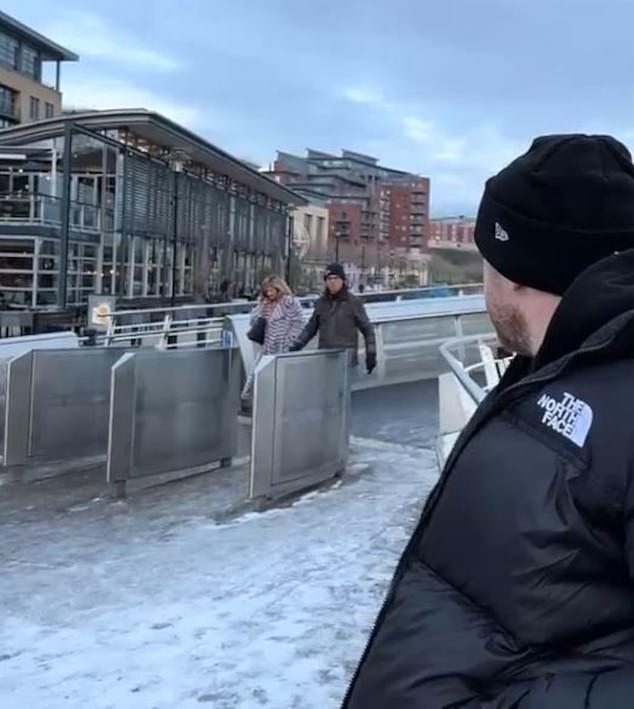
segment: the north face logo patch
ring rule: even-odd
[[[509,240],[509,234],[500,224],[496,222],[495,225],[495,239],[505,242]]]
[[[543,394],[538,401],[538,406],[544,410],[542,423],[551,428],[577,445],[583,447],[593,422],[593,410],[588,404],[569,393],[565,393],[560,401],[547,394]]]

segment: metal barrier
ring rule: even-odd
[[[8,384],[7,404],[5,411],[3,465],[8,466],[23,466],[29,462],[38,463],[59,462],[105,455],[107,446],[110,381],[110,368],[121,356],[121,352],[114,349],[67,349],[63,350],[37,350],[18,355],[6,365]]]
[[[173,349],[183,347],[201,347],[218,344],[222,341],[223,317],[203,317],[202,313],[197,317],[181,317],[185,315],[189,315],[188,311],[181,311],[177,319],[170,312],[160,321],[124,323],[115,325],[114,321],[110,322],[107,332],[96,340],[108,346],[115,344],[128,343],[133,346],[153,346],[159,349]]]
[[[367,312],[376,329],[378,349],[378,367],[374,376],[358,382],[355,389],[416,380],[436,376],[442,368],[437,346],[446,338],[481,331],[488,321],[482,295],[404,300],[367,304]],[[205,313],[214,306],[194,306],[169,310],[127,311],[113,314],[107,331],[101,341],[107,345],[125,343],[155,347],[162,349],[214,346],[223,343],[223,328],[231,333],[238,343],[246,371],[252,371],[256,355],[253,343],[245,336],[249,326],[249,315],[244,313],[218,317],[205,317]],[[164,313],[163,319],[141,322],[142,314],[155,318]],[[117,316],[133,318],[133,322],[127,323],[117,322]],[[421,336],[419,319],[435,319],[426,323]],[[459,319],[445,325],[458,313]],[[248,304],[249,311],[254,304]]]
[[[7,400],[9,361],[31,351],[55,349],[63,349],[67,350],[79,348],[79,339],[73,331],[17,337],[12,337],[0,340],[0,457],[2,465],[6,465],[6,438],[8,434],[13,437],[15,425],[22,426],[21,420],[9,422],[9,412]],[[21,369],[17,364],[13,368],[14,376]],[[14,392],[21,385],[16,381],[13,388]],[[16,400],[13,411],[17,411],[18,404]]]
[[[24,353],[26,343],[13,343],[14,358],[0,362],[0,439],[3,443],[3,466],[23,466],[31,462],[73,461],[107,453],[108,477],[123,492],[127,480],[152,475],[191,470],[218,462],[225,464],[235,455],[241,371],[237,350],[219,348],[229,332],[235,335],[247,370],[253,366],[255,349],[246,336],[249,315],[230,316],[223,331],[220,319],[211,318],[196,329],[191,312],[180,310],[181,320],[170,320],[170,329],[161,330],[162,348],[175,351],[163,352],[148,346],[122,356],[115,347],[78,347],[75,336],[64,337],[70,349]],[[261,360],[257,369],[254,418],[251,495],[275,498],[332,476],[345,465],[348,430],[347,385],[344,353],[311,351]],[[482,349],[487,336],[472,335],[490,327],[481,295],[368,304],[367,311],[376,329],[379,367],[371,377],[362,376],[355,388],[376,387],[434,377],[450,369],[458,383],[458,400],[468,396],[472,407],[494,380],[499,364]],[[55,341],[38,338],[33,346],[48,346]],[[459,384],[465,376],[472,384]]]
[[[264,357],[258,364],[255,376],[250,483],[250,498],[278,498],[327,480],[342,472],[345,467],[348,453],[349,419],[348,357],[346,352],[338,350]]]
[[[217,462],[223,466],[229,465],[236,452],[237,440],[237,419],[240,403],[240,370],[234,365],[238,353],[231,349],[204,349],[189,351],[162,352],[154,350],[142,350],[124,355],[113,367],[112,372],[107,469],[108,482],[115,484],[117,495],[124,495],[127,480],[158,474],[190,471]]]
[[[104,317],[110,321],[109,332],[115,333],[125,326],[138,327],[165,322],[168,317],[175,321],[190,319],[199,319],[222,318],[226,316],[249,313],[255,305],[255,301],[241,300],[218,303],[209,303],[193,305],[121,310],[117,310]],[[438,302],[445,300],[447,292],[455,297],[483,294],[483,286],[479,283],[447,286],[432,285],[414,289],[404,289],[389,291],[372,291],[357,295],[364,303],[371,304],[398,302],[419,302],[423,300]],[[320,296],[316,294],[300,298],[300,300],[305,307],[310,307]],[[439,289],[443,292],[442,298],[437,295]]]
[[[18,355],[32,350],[49,349],[61,349],[78,348],[80,344],[79,339],[75,333],[70,331],[45,334],[0,339],[0,359],[9,359]]]

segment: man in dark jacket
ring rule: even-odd
[[[476,241],[484,258],[487,306],[503,348],[518,353],[498,387],[487,397],[461,435],[397,567],[388,595],[344,702],[344,709],[632,709],[634,702],[634,169],[628,149],[610,137],[577,135],[537,138],[530,150],[487,183],[477,219]]]
[[[298,339],[291,348],[291,352],[301,350],[318,334],[319,338],[318,345],[319,349],[347,349],[350,353],[350,363],[353,368],[358,365],[358,331],[363,335],[365,342],[367,372],[371,373],[376,368],[376,347],[374,329],[369,320],[362,302],[348,290],[345,272],[341,264],[335,263],[328,266],[324,275],[326,286],[325,294],[316,302],[312,316]]]

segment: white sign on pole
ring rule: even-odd
[[[101,331],[106,331],[110,323],[112,313],[115,311],[116,304],[116,300],[115,296],[99,295],[90,295],[88,304],[89,318],[89,327]]]

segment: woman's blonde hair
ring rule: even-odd
[[[264,279],[261,285],[261,292],[264,296],[269,288],[274,288],[283,295],[291,295],[292,291],[288,285],[281,277],[275,276],[271,276]]]

